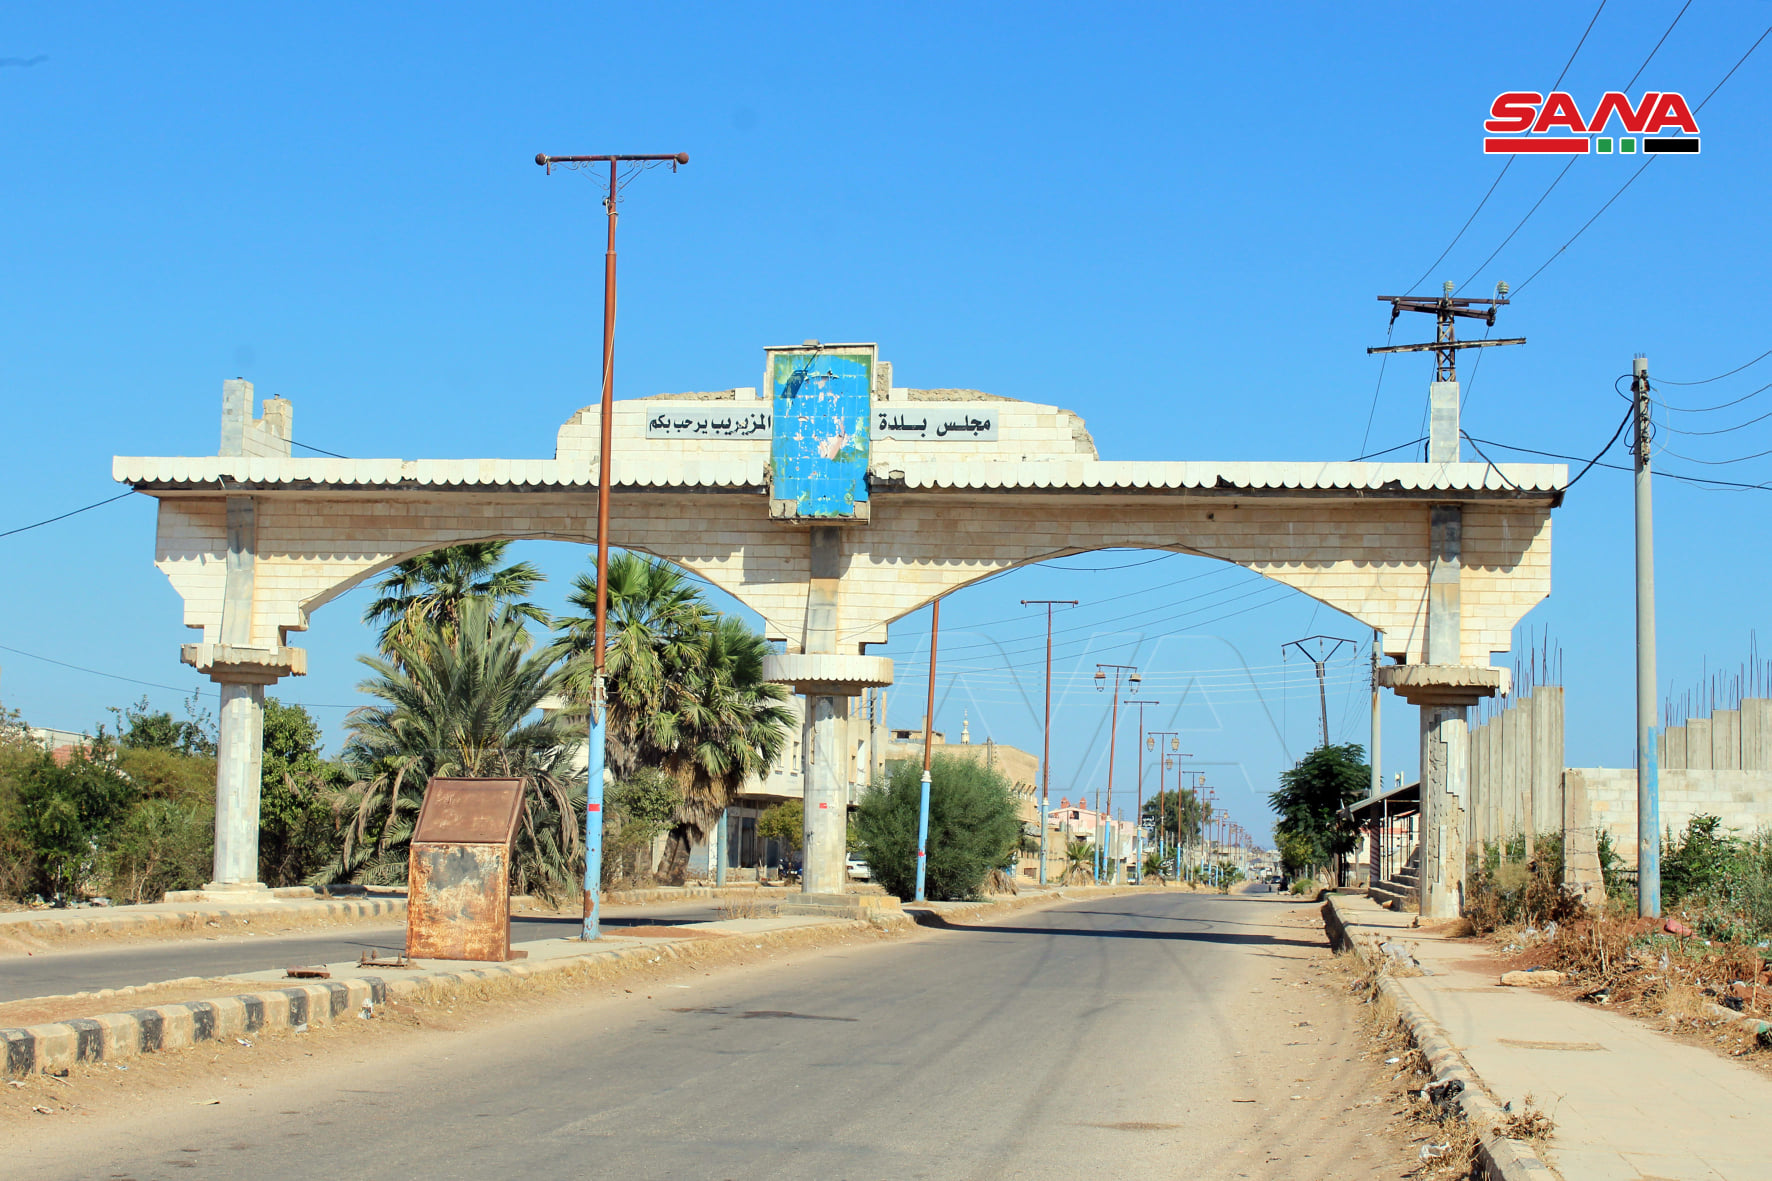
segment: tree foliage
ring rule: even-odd
[[[766,641],[737,618],[719,615],[677,569],[639,553],[620,553],[611,559],[608,572],[608,624],[605,663],[609,712],[605,724],[609,766],[618,778],[632,775],[641,767],[659,767],[679,782],[682,795],[659,874],[667,883],[682,883],[692,846],[702,840],[749,776],[765,774],[785,744],[793,714],[786,708],[787,690],[762,678]],[[551,651],[567,659],[562,683],[581,707],[588,704],[593,682],[595,577],[585,573],[577,578],[568,601],[586,614],[562,616],[554,625],[560,634]]]
[[[383,703],[350,714],[345,759],[355,778],[337,802],[346,815],[338,861],[314,876],[316,881],[404,882],[408,848],[425,784],[434,776],[522,777],[526,795],[513,864],[513,889],[553,897],[568,890],[583,856],[578,824],[583,802],[583,779],[570,770],[567,759],[579,736],[567,715],[532,716],[561,683],[549,654],[533,652],[521,616],[480,598],[463,602],[451,637],[421,631],[394,639],[387,657],[359,657],[373,673],[358,689]]]
[[[756,830],[759,839],[778,841],[784,850],[795,853],[802,851],[804,836],[804,810],[802,800],[786,800],[764,811],[757,820]]]
[[[526,599],[545,577],[531,563],[523,562],[499,568],[509,541],[485,541],[446,547],[404,560],[392,568],[376,583],[377,596],[365,611],[362,622],[380,628],[379,645],[384,654],[393,655],[398,645],[433,636],[446,643],[453,642],[468,603],[495,604],[498,618],[547,624],[547,612]]]
[[[1004,866],[1017,846],[1021,829],[1016,798],[1010,781],[1001,772],[968,759],[937,754],[932,762],[925,888],[932,900],[959,900],[977,896],[991,870]],[[902,899],[914,896],[921,768],[914,760],[890,764],[885,780],[862,796],[853,822],[858,844],[868,863],[875,881]]]
[[[655,838],[669,831],[683,796],[680,785],[666,773],[655,768],[642,768],[626,779],[616,781],[605,791],[602,879],[605,888],[614,888],[646,878],[652,870],[650,855]]]
[[[169,711],[152,711],[145,695],[130,707],[109,709],[118,725],[117,747],[123,750],[163,750],[185,755],[213,757],[216,752],[215,725],[212,716],[200,706],[197,693],[185,701],[186,719],[180,722]]]
[[[1310,752],[1297,766],[1282,773],[1280,788],[1269,795],[1270,804],[1280,818],[1273,828],[1288,873],[1308,872],[1327,865],[1354,849],[1359,827],[1340,810],[1364,797],[1371,777],[1361,744],[1324,745]]]
[[[1145,801],[1140,814],[1141,820],[1154,826],[1171,840],[1178,831],[1178,814],[1182,841],[1187,843],[1197,839],[1205,823],[1205,804],[1192,789],[1166,789]]]
[[[352,778],[343,765],[322,756],[323,736],[319,723],[299,705],[287,705],[272,696],[264,700],[261,778],[259,855],[261,880],[272,886],[299,884],[335,860],[341,840],[332,805],[339,790],[349,785]]]

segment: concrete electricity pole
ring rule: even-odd
[[[1135,666],[1098,663],[1094,679],[1099,692],[1106,687],[1108,669],[1114,670],[1107,789],[1105,804],[1102,813],[1106,818],[1106,832],[1112,832],[1112,800],[1117,732],[1117,717],[1119,696],[1123,675],[1131,693],[1136,693],[1142,678]],[[1105,842],[1098,833],[1097,850],[1098,871],[1096,875],[1098,884],[1108,859]]]
[[[1647,360],[1641,354],[1633,359],[1632,386],[1635,410],[1634,463],[1636,614],[1637,667],[1636,672],[1636,756],[1637,768],[1639,916],[1660,917],[1658,735],[1656,725],[1656,659],[1651,478],[1651,445],[1653,433]]]
[[[1325,676],[1326,663],[1345,645],[1352,646],[1356,641],[1322,635],[1318,635],[1288,642],[1282,646],[1283,655],[1286,648],[1295,647],[1308,659],[1313,661],[1319,686],[1321,713],[1321,747],[1329,746],[1329,735],[1327,723]],[[1317,654],[1313,656],[1305,645],[1314,641],[1317,646]],[[1324,650],[1325,643],[1332,643],[1332,647]]]
[[[1381,793],[1383,781],[1381,766],[1380,742],[1381,734],[1380,686],[1378,680],[1378,670],[1382,662],[1382,649],[1383,631],[1374,629],[1371,665],[1371,712],[1369,761],[1370,771],[1369,796],[1375,797]]]
[[[1050,729],[1051,694],[1052,626],[1053,608],[1060,605],[1077,606],[1079,601],[1022,600],[1020,605],[1043,605],[1046,609],[1045,696],[1043,731],[1043,749],[1041,763],[1041,789],[1039,811],[1039,883],[1046,885],[1047,863],[1047,813],[1049,806]]]
[[[594,615],[593,671],[587,740],[586,864],[582,940],[596,940],[600,933],[600,882],[606,699],[605,664],[613,403],[613,359],[616,316],[616,241],[619,164],[630,163],[637,171],[668,162],[674,171],[689,160],[688,154],[555,156],[538,153],[534,160],[550,174],[554,165],[577,169],[608,163],[608,183],[605,203],[607,214],[607,239],[605,266],[597,526],[596,589]]]

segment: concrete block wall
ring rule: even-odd
[[[1659,777],[1662,832],[1679,835],[1695,815],[1708,814],[1720,817],[1724,827],[1746,836],[1772,825],[1772,770],[1712,769],[1663,769]],[[1613,846],[1628,866],[1635,868],[1637,836],[1637,780],[1634,768],[1570,768],[1563,773],[1566,790],[1579,789],[1586,799],[1593,828],[1610,834]]]

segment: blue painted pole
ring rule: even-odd
[[[917,848],[915,892],[914,900],[918,902],[926,901],[927,830],[929,817],[931,778],[929,770],[925,769],[921,777]]]
[[[1039,852],[1039,884],[1043,886],[1047,884],[1047,810],[1046,801],[1042,799],[1039,806],[1040,847]]]
[[[603,706],[603,684],[600,676],[594,684],[587,747],[587,792],[585,842],[584,914],[581,939],[594,942],[600,935],[600,885],[602,854],[605,753],[605,710]]]

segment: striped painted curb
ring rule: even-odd
[[[1499,1135],[1495,1130],[1506,1114],[1488,1095],[1474,1071],[1442,1029],[1395,980],[1381,972],[1377,975],[1378,987],[1395,1005],[1399,1019],[1428,1063],[1434,1083],[1456,1080],[1461,1085],[1456,1099],[1464,1116],[1477,1133],[1479,1163],[1489,1181],[1560,1181],[1559,1175],[1526,1143]],[[1323,916],[1332,944],[1353,951],[1370,966],[1377,967],[1380,954],[1375,948],[1354,939],[1332,893],[1325,897]]]
[[[289,1030],[352,1018],[364,1009],[396,1000],[432,1002],[450,999],[471,986],[492,983],[520,983],[523,979],[567,972],[589,965],[680,958],[697,939],[610,949],[546,960],[521,960],[475,968],[440,969],[312,983],[0,1031],[7,1077],[43,1072],[60,1074],[79,1064],[103,1062],[241,1037],[262,1031]],[[796,942],[810,932],[869,929],[866,922],[827,922],[759,932],[727,932],[733,937],[758,945]]]

